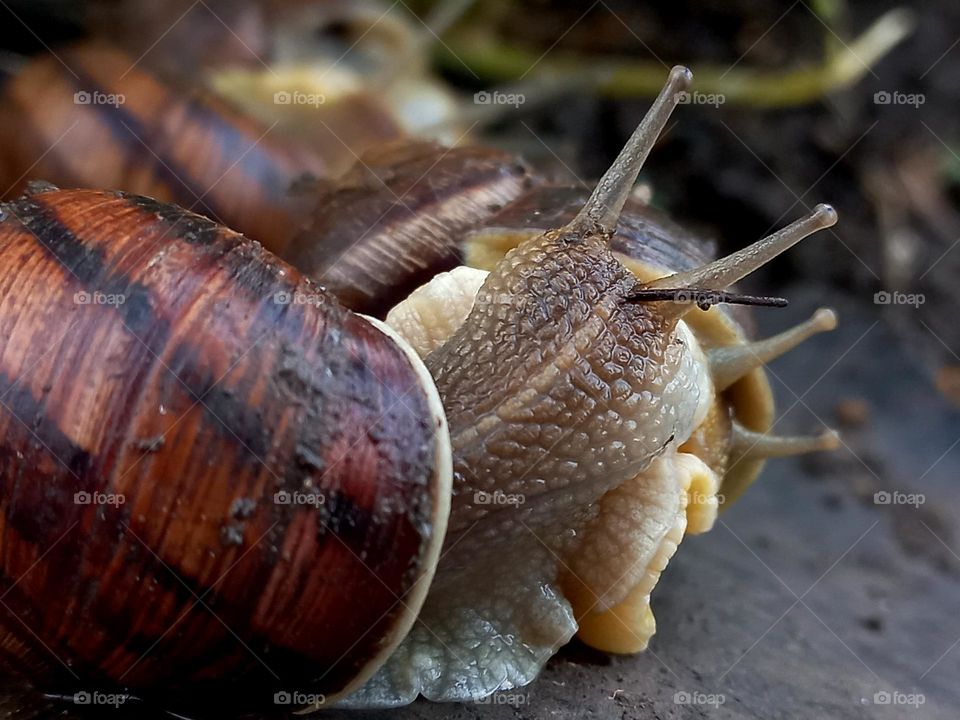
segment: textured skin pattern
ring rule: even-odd
[[[510,253],[484,284],[468,320],[444,347],[426,359],[447,409],[455,455],[453,511],[448,539],[492,512],[489,504],[476,501],[477,492],[525,494],[519,517],[534,523],[541,510],[567,495],[593,496],[634,476],[671,442],[688,437],[699,396],[686,346],[678,342],[673,326],[664,326],[653,305],[625,302],[636,280],[610,253],[603,238],[571,239],[549,234]],[[551,509],[544,510],[546,522],[558,515]]]
[[[701,390],[692,355],[672,327],[658,317],[655,306],[625,302],[636,280],[609,252],[605,238],[562,237],[554,233],[527,242],[506,256],[484,283],[470,316],[445,345],[427,358],[448,414],[454,451],[454,495],[450,526],[436,578],[417,625],[385,667],[347,703],[357,706],[409,703],[419,693],[433,700],[468,700],[530,682],[554,651],[572,637],[577,627],[571,608],[557,584],[562,555],[573,550],[576,535],[596,510],[596,501],[607,491],[638,475],[658,454],[686,439],[692,430]]]
[[[435,433],[423,387],[400,346],[256,244],[200,217],[145,198],[88,191],[47,191],[1,207],[0,260],[7,271],[0,282],[0,569],[5,596],[0,618],[0,665],[58,693],[128,685],[141,695],[177,703],[180,709],[210,703],[224,713],[272,705],[275,690],[331,693],[343,688],[384,646],[384,638],[409,615],[400,599],[416,584],[433,531]],[[92,502],[92,496],[123,497],[123,503]]]

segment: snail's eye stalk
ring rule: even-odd
[[[667,81],[651,107],[613,164],[601,179],[583,208],[564,230],[566,234],[585,236],[591,234],[612,235],[616,229],[622,211],[646,159],[666,125],[673,111],[692,82],[692,73],[687,67],[676,66],[671,71]]]
[[[677,273],[646,284],[647,288],[682,287],[705,287],[718,290],[727,288],[758,269],[789,249],[802,240],[818,231],[833,226],[837,221],[837,213],[831,205],[819,204],[809,215],[737,252],[696,269]]]
[[[735,304],[768,307],[786,307],[789,301],[785,298],[769,296],[759,296],[700,288],[648,288],[641,286],[624,299],[629,302],[672,302],[682,304],[694,304],[702,310],[707,310],[711,307],[718,304]]]
[[[675,293],[677,288],[696,288],[707,294],[714,290],[721,298],[727,288],[755,271],[815,232],[833,226],[837,220],[837,214],[833,207],[821,203],[809,215],[739,251],[698,268],[673,274],[642,285],[633,295],[639,292],[667,290]],[[689,301],[685,304],[678,303],[663,306],[662,314],[666,317],[679,318],[688,313],[693,306]],[[734,294],[726,295],[731,298],[739,297]],[[761,301],[750,304],[766,304]]]

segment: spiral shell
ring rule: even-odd
[[[45,189],[2,207],[0,255],[9,272],[0,292],[0,330],[5,340],[0,356],[0,479],[3,526],[0,544],[0,571],[8,588],[0,618],[0,666],[43,686],[125,687],[145,698],[162,691],[186,707],[210,705],[238,710],[269,704],[276,690],[305,689],[331,698],[361,682],[408,631],[428,587],[444,532],[450,492],[450,448],[437,393],[422,364],[391,332],[346,310],[312,282],[238,234],[175,207],[134,195]]]

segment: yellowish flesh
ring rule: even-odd
[[[589,646],[616,654],[632,654],[641,652],[647,648],[649,640],[656,632],[656,621],[651,608],[649,595],[638,587],[631,592],[623,602],[610,610],[602,613],[589,613],[579,619],[578,638]]]
[[[632,481],[607,493],[601,500],[599,513],[585,529],[582,540],[566,563],[570,572],[563,582],[564,591],[573,606],[579,624],[578,637],[590,646],[610,653],[632,653],[644,650],[657,627],[650,606],[650,595],[685,534],[708,530],[716,519],[718,478],[698,457],[687,453],[671,452],[655,461]]]
[[[386,318],[387,324],[395,330],[423,357],[439,347],[462,325],[473,306],[476,296],[488,274],[484,271],[464,266],[460,266],[448,272],[441,273],[419,288],[389,312]]]

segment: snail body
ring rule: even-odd
[[[16,602],[0,623],[4,666],[40,682],[63,673],[43,650],[49,648],[85,683],[121,688],[181,708],[225,685],[236,702],[261,707],[278,689],[320,694],[313,706],[395,706],[415,699],[470,700],[531,682],[550,656],[575,634],[612,653],[642,650],[654,629],[648,596],[684,533],[708,530],[736,463],[831,446],[833,438],[769,438],[744,426],[731,390],[770,359],[826,325],[823,318],[770,339],[749,344],[714,304],[739,301],[729,286],[836,218],[828,206],[729,257],[667,269],[616,234],[640,169],[691,76],[676,67],[649,113],[598,186],[571,217],[555,211],[527,224],[483,227],[535,189],[529,171],[464,154],[487,201],[442,206],[443,197],[423,200],[437,215],[419,226],[428,241],[418,250],[416,232],[383,234],[409,244],[402,254],[386,242],[403,270],[384,282],[375,275],[345,302],[386,316],[387,323],[361,318],[300,272],[308,263],[289,265],[228,230],[146,198],[90,191],[39,191],[4,207],[0,247],[18,273],[0,298],[8,378],[24,372],[0,447],[7,462],[0,470],[8,529],[3,536],[4,573],[18,578]],[[77,491],[128,498],[121,508],[73,505]],[[374,306],[423,274],[431,278],[388,312]],[[489,267],[436,269],[460,254],[488,258]],[[326,502],[303,505],[277,502],[275,492],[322,495]],[[81,390],[53,369],[67,360],[88,379]],[[64,303],[77,292],[123,297],[125,302]],[[182,612],[209,597],[210,617],[181,619]],[[340,199],[370,200],[361,182]],[[77,556],[83,560],[64,580],[56,572]],[[458,228],[434,245],[436,224]],[[37,635],[17,628],[21,612]],[[62,619],[89,618],[78,630]],[[309,254],[305,238],[291,252]]]

